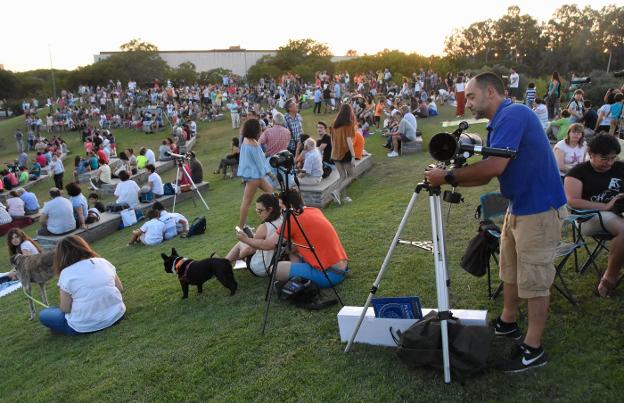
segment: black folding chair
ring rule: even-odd
[[[603,251],[609,252],[607,243],[614,237],[605,229],[600,211],[596,210],[580,210],[570,208],[570,215],[566,218],[566,222],[570,224],[572,228],[573,243],[581,243],[587,254],[587,258],[579,268],[578,251],[574,251],[574,263],[576,271],[583,275],[589,267],[592,266],[598,277],[602,277],[602,272],[596,264],[596,260]],[[595,243],[592,250],[585,239],[586,235],[583,235],[582,230],[583,224],[597,216],[599,219],[603,231],[589,236]]]
[[[480,196],[480,204],[475,214],[475,219],[492,220],[492,221],[505,215],[509,205],[509,200],[503,197],[500,192],[489,192]],[[502,281],[497,287],[492,293],[491,274],[491,268],[490,261],[493,259],[497,268],[499,264],[498,256],[499,254],[499,247],[495,247],[490,250],[490,257],[487,262],[487,275],[488,299],[495,299],[502,291],[503,285]],[[498,246],[501,234],[499,231],[489,230],[489,234],[495,239],[497,240],[497,246]]]

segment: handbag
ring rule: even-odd
[[[134,209],[129,208],[121,211],[121,216],[124,229],[126,227],[132,226],[138,222],[136,214]]]

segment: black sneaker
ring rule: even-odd
[[[536,349],[530,347],[523,343],[523,344],[517,346],[509,361],[499,366],[499,369],[507,373],[520,373],[535,368],[543,366],[547,364],[547,356],[542,346]]]
[[[522,333],[519,328],[516,322],[508,323],[501,320],[500,316],[490,322],[492,327],[493,327],[495,332],[495,336],[512,338],[518,341],[522,338]]]

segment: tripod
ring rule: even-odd
[[[302,212],[297,210],[290,205],[288,196],[289,190],[288,182],[289,170],[278,166],[276,175],[281,189],[281,197],[285,207],[283,214],[283,220],[280,229],[277,243],[277,247],[271,263],[272,268],[266,293],[265,298],[266,303],[262,327],[262,335],[264,335],[267,326],[269,309],[274,291],[278,261],[285,250],[290,250],[293,245],[299,248],[305,248],[311,251],[321,271],[331,287],[341,306],[345,306],[344,305],[335,287],[324,268],[314,248],[299,221],[298,217]],[[292,234],[291,229],[291,217],[305,240],[305,244],[296,244],[291,241]],[[288,233],[288,238],[284,239],[284,233]],[[296,177],[294,175],[296,184],[298,185]]]
[[[442,215],[440,188],[430,186],[426,181],[418,184],[411,198],[376,279],[372,286],[364,307],[346,347],[345,352],[350,351],[373,297],[378,289],[387,269],[397,243],[407,243],[431,251],[430,247],[425,243],[400,241],[400,236],[410,216],[419,194],[423,189],[428,191],[431,218],[433,250],[436,279],[438,314],[441,326],[444,378],[445,383],[450,383],[450,362],[448,338],[448,320],[451,316],[449,309],[449,289],[450,284],[448,277]]]
[[[197,193],[202,202],[207,210],[211,210],[210,209],[193,180],[183,166],[185,158],[174,158],[174,162],[177,167],[175,188],[173,204],[172,208],[172,212],[175,212],[176,201],[179,187],[180,171],[184,172],[183,173],[190,182],[192,187]]]

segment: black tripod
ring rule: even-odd
[[[283,220],[280,229],[277,243],[277,247],[271,263],[272,268],[265,297],[266,304],[262,327],[262,334],[265,334],[266,327],[268,320],[269,309],[275,287],[275,281],[278,263],[281,256],[285,250],[290,250],[293,245],[299,248],[305,248],[310,250],[319,266],[321,271],[330,285],[341,306],[345,306],[344,305],[334,285],[325,270],[315,250],[298,219],[298,215],[302,213],[291,206],[288,197],[289,191],[288,177],[292,170],[281,167],[277,167],[277,177],[281,192],[280,196],[285,206],[283,213]],[[291,216],[305,240],[305,244],[294,244],[291,240]],[[283,237],[285,233],[288,233],[288,238]],[[298,187],[298,182],[295,175],[295,182]]]

